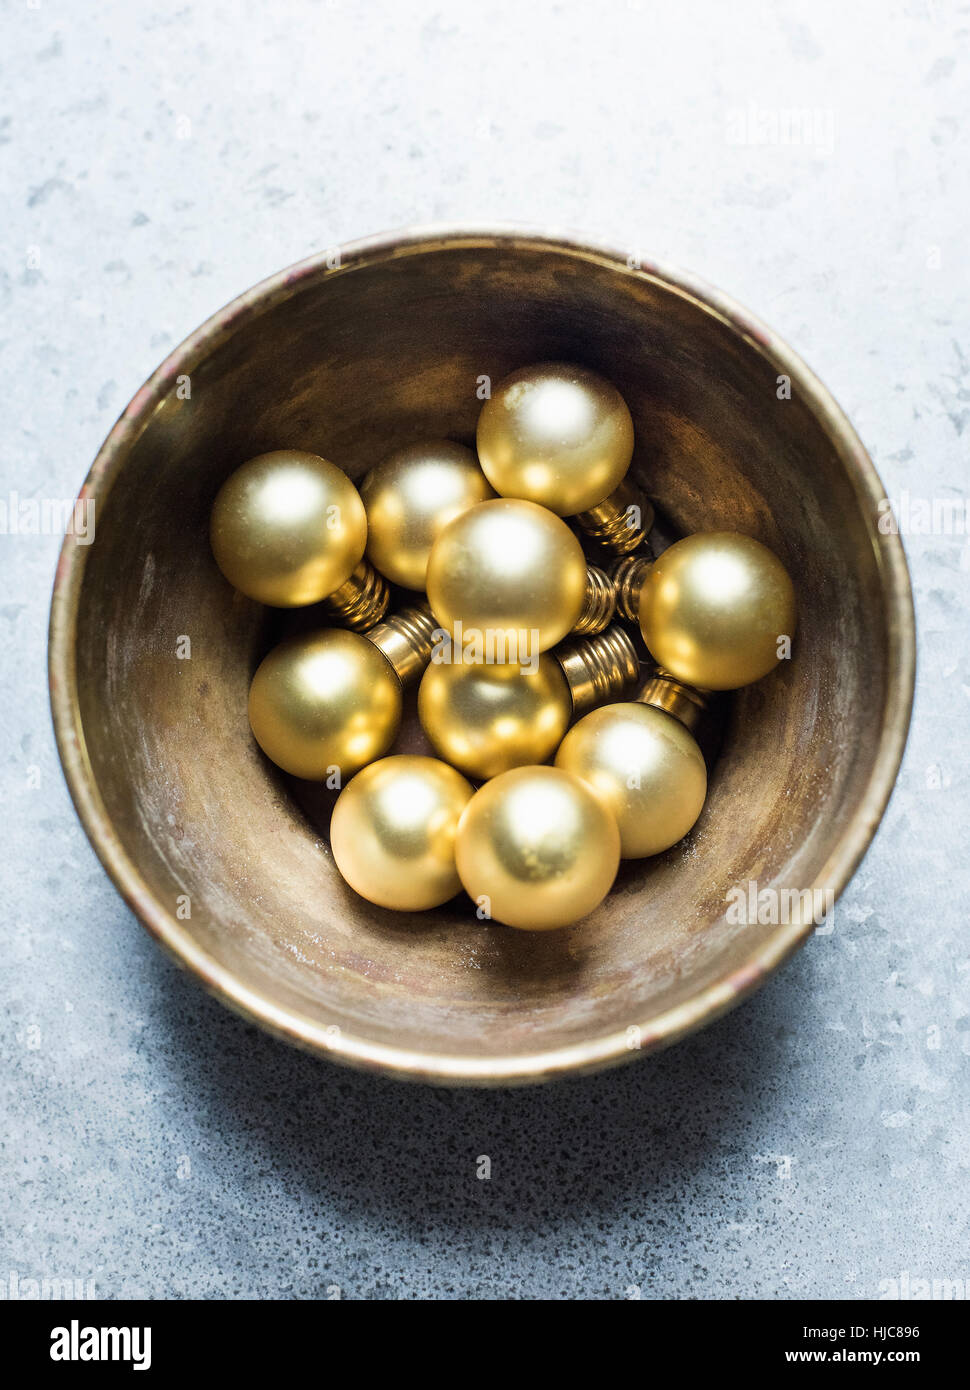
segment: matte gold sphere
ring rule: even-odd
[[[427,595],[436,620],[452,635],[457,624],[482,634],[487,641],[505,644],[493,657],[498,660],[528,660],[531,652],[551,648],[574,627],[583,608],[587,584],[587,565],[580,542],[561,519],[532,502],[499,498],[471,508],[446,525],[432,548],[427,573]],[[530,649],[521,652],[523,641]]]
[[[325,599],[345,582],[363,557],[367,536],[366,510],[354,485],[341,469],[318,455],[294,450],[281,450],[254,457],[233,472],[219,490],[211,513],[210,542],[218,566],[230,583],[253,600],[279,607],[301,607]]]
[[[249,721],[258,745],[272,761],[292,775],[311,780],[333,779],[338,786],[366,764],[386,753],[397,734],[402,712],[402,685],[390,664],[377,647],[361,635],[338,629],[330,629],[286,640],[267,655],[255,673],[249,695]]]
[[[605,706],[586,715],[567,733],[556,756],[555,765],[581,778],[616,820],[621,838],[621,857],[634,858],[657,854],[671,847],[691,829],[703,809],[708,784],[705,761],[693,736],[678,720],[656,708],[635,701]]]
[[[564,363],[543,363],[516,371],[501,382],[481,411],[477,429],[477,445],[483,471],[494,488],[503,496],[527,499],[544,506],[564,517],[598,506],[620,483],[629,469],[634,443],[634,430],[629,408],[615,387],[593,370]]]
[[[765,676],[779,661],[779,638],[793,636],[797,620],[793,585],[787,571],[771,550],[750,537],[728,531],[691,535],[668,548],[649,569],[640,594],[639,619],[644,641],[658,664],[680,680],[703,689],[725,690],[743,687]]]
[[[368,473],[360,488],[368,519],[367,555],[372,564],[390,580],[409,589],[424,590],[430,548],[448,522],[472,506],[496,496],[471,450],[450,440],[426,440],[398,449]]]
[[[505,664],[432,662],[425,671],[418,692],[418,712],[423,728],[438,753],[474,780],[486,780],[512,768],[547,761],[556,750],[572,716],[572,699],[562,667],[553,656],[543,653],[534,669]]]
[[[456,861],[462,884],[482,912],[510,926],[526,930],[546,930],[568,925],[588,914],[601,902],[612,885],[619,864],[620,836],[615,820],[582,781],[557,767],[530,767],[516,768],[494,778],[478,790],[462,814],[458,830]]]
[[[330,834],[333,857],[342,876],[357,893],[380,906],[405,911],[416,911],[438,906],[456,895],[462,889],[455,863],[455,842],[459,817],[473,795],[473,787],[457,771],[436,759],[422,756],[400,755],[381,759],[358,772],[339,794],[332,816]]]

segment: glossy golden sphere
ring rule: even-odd
[[[357,773],[340,793],[332,815],[330,837],[333,856],[340,873],[357,893],[382,907],[412,912],[438,906],[458,894],[461,886],[455,863],[455,842],[459,819],[474,790],[458,772],[435,758],[400,754],[378,760]]]
[[[635,701],[605,706],[582,717],[566,735],[555,758],[555,765],[580,778],[613,816],[619,828],[622,858],[636,858],[660,853],[679,841],[692,827],[702,811],[708,786],[705,761],[693,736],[678,720],[658,709]]]
[[[650,568],[640,593],[639,616],[644,642],[659,665],[680,680],[703,689],[726,690],[746,686],[767,674],[779,661],[779,638],[794,636],[796,621],[794,588],[786,569],[770,549],[751,538],[731,531],[694,534],[671,545]]]
[[[492,779],[476,792],[459,821],[456,857],[461,883],[483,913],[507,925],[526,930],[545,930],[571,924],[592,911],[610,890],[619,865],[620,837],[616,822],[583,782],[559,768],[534,766],[514,769]]]
[[[505,664],[432,662],[425,671],[418,692],[418,712],[423,728],[438,753],[473,779],[481,781],[522,765],[545,762],[556,751],[572,715],[572,699],[562,668],[553,656],[543,653],[534,669]]]
[[[289,773],[310,780],[331,780],[339,786],[364,765],[385,754],[398,733],[402,709],[402,685],[388,661],[373,643],[360,635],[336,628],[287,639],[268,654],[255,673],[249,694],[249,719],[255,739],[268,758]]]
[[[555,361],[521,369],[503,380],[481,410],[477,430],[477,444],[482,470],[500,495],[531,500],[565,517],[597,506],[620,484],[629,469],[635,436],[630,412],[618,389],[593,370]]]
[[[430,548],[447,523],[470,507],[496,496],[471,450],[450,440],[426,440],[398,449],[368,473],[360,488],[368,519],[367,555],[372,564],[391,581],[407,588],[424,590]]]
[[[436,619],[455,641],[456,624],[484,635],[485,642],[502,644],[502,650],[493,647],[492,659],[525,662],[532,652],[551,648],[574,627],[583,608],[587,584],[587,565],[580,542],[561,519],[533,502],[501,499],[480,503],[446,525],[432,548],[427,571],[427,596]]]
[[[218,492],[211,515],[210,541],[217,564],[230,583],[253,600],[279,607],[300,607],[325,599],[345,582],[363,557],[367,536],[366,513],[356,488],[339,467],[314,454],[292,450],[280,450],[252,458],[230,475]]]

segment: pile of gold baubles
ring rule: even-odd
[[[358,893],[383,907],[409,911],[440,906],[465,888],[482,916],[530,931],[561,927],[587,915],[608,894],[621,858],[659,854],[687,835],[702,811],[707,788],[706,764],[693,732],[710,693],[746,686],[771,671],[796,624],[792,581],[776,556],[755,539],[729,532],[692,534],[653,559],[645,534],[654,513],[644,498],[638,516],[626,478],[634,443],[631,415],[620,393],[596,372],[558,362],[518,370],[498,386],[480,413],[476,453],[447,439],[403,446],[371,471],[358,491],[339,467],[311,453],[283,450],[250,459],[226,480],[213,506],[210,541],[225,578],[250,598],[285,609],[323,603],[327,625],[276,646],[255,672],[249,699],[250,726],[262,751],[288,773],[341,787],[330,825],[332,852],[341,874]],[[387,754],[400,728],[403,686],[420,678],[417,712],[439,757]],[[633,700],[640,662],[615,612],[637,624],[655,664]],[[588,563],[577,531],[614,556],[610,577]],[[415,602],[390,612],[387,582],[414,593]]]

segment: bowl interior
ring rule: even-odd
[[[790,949],[806,926],[731,922],[728,892],[734,888],[826,889],[850,828],[855,846],[893,691],[893,609],[872,508],[833,421],[799,377],[787,395],[769,345],[674,283],[571,248],[510,239],[368,250],[335,269],[305,268],[214,321],[167,368],[167,392],[151,412],[135,403],[134,426],[105,448],[95,472],[96,542],[86,550],[77,598],[75,646],[79,733],[107,819],[101,852],[136,867],[124,886],[149,923],[206,978],[272,1023],[336,1053],[413,1072],[499,1079],[616,1054],[618,1033],[647,1046],[714,985],[702,1009],[720,1008],[755,981],[767,954]],[[247,729],[247,690],[255,666],[278,631],[279,618],[234,592],[217,571],[206,540],[209,509],[220,482],[246,457],[282,446],[321,452],[357,479],[392,447],[428,435],[472,436],[482,385],[529,361],[559,358],[587,363],[614,380],[630,405],[638,436],[632,476],[681,532],[734,528],[758,537],[779,554],[795,579],[801,619],[793,656],[769,678],[725,701],[723,740],[704,813],[688,840],[658,859],[623,865],[615,890],[592,916],[570,930],[535,936],[479,921],[465,897],[429,914],[392,914],[357,898],[336,873],[328,847],[329,794],[289,781],[261,756]],[[403,746],[421,747],[411,720]]]

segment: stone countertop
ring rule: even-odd
[[[617,1072],[537,1090],[485,1093],[428,1091],[351,1074],[285,1048],[223,1011],[160,954],[116,895],[81,833],[59,772],[45,694],[46,623],[57,536],[1,534],[3,882],[6,929],[3,1010],[0,1285],[42,1277],[92,1279],[98,1296],[444,1298],[873,1297],[899,1277],[968,1280],[970,999],[967,833],[970,545],[965,535],[908,534],[921,644],[916,712],[903,772],[876,842],[837,909],[833,933],[817,937],[753,1000],[699,1036]],[[4,196],[0,265],[1,497],[72,498],[112,420],[162,357],[214,309],[279,267],[345,239],[412,222],[489,219],[574,227],[698,271],[770,321],[819,372],[858,427],[893,498],[966,498],[970,411],[968,78],[970,18],[964,6],[921,1],[780,7],[577,3],[181,5],[13,0],[4,9],[0,151]],[[475,1160],[487,1153],[493,1176],[479,1182]]]

